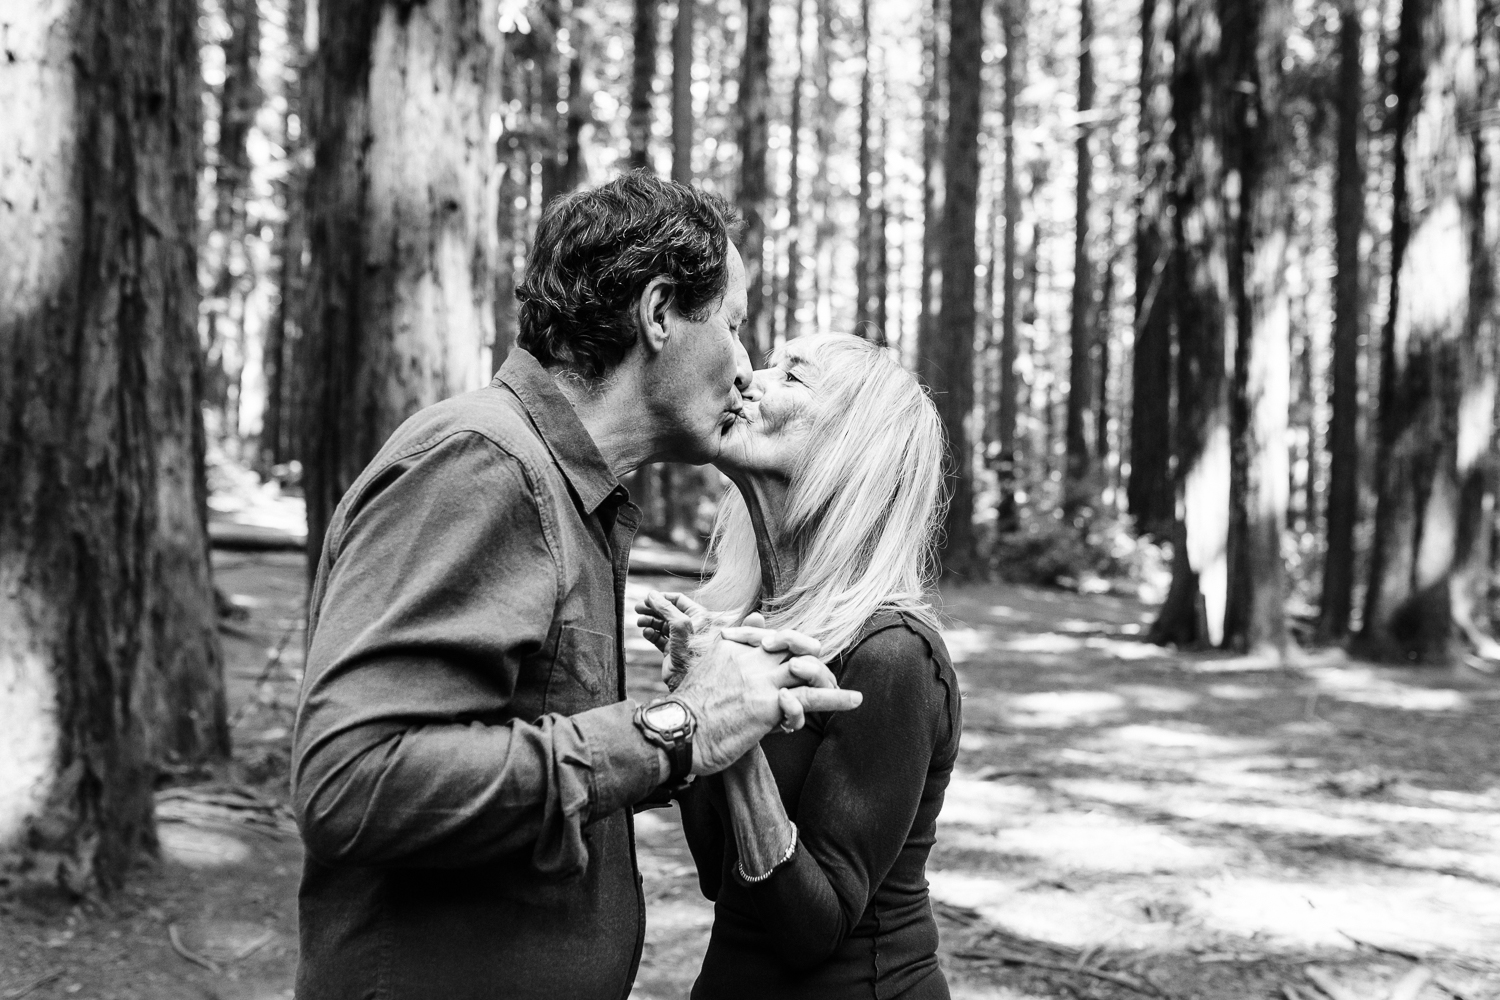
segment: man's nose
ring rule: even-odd
[[[753,381],[753,371],[747,351],[743,343],[736,338],[736,353],[735,362],[736,366],[735,385],[742,395],[750,391]]]

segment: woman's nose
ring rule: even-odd
[[[751,401],[759,401],[765,394],[765,370],[759,370],[752,373],[748,386],[742,389],[742,398]]]

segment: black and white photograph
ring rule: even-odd
[[[1500,1000],[1500,0],[0,0],[0,1000]]]

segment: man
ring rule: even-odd
[[[649,707],[625,701],[622,610],[628,553],[639,515],[617,480],[642,463],[659,460],[709,461],[736,415],[751,372],[736,332],[746,312],[744,268],[730,240],[737,221],[727,203],[689,188],[634,174],[558,201],[545,213],[522,287],[519,343],[490,387],[430,407],[403,424],[350,489],[332,517],[313,594],[309,650],[294,745],[294,800],[308,853],[300,895],[301,959],[296,990],[301,998],[619,998],[629,993],[641,952],[644,906],[635,860],[631,807],[694,774],[722,770],[779,723],[798,724],[802,709],[841,710],[859,704],[818,661],[769,651],[816,652],[815,643],[793,634],[765,637],[761,648],[721,639],[699,658],[673,696]],[[798,698],[783,715],[783,688]]]

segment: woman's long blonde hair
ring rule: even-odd
[[[810,445],[791,474],[782,536],[796,548],[796,574],[784,593],[763,596],[761,568],[751,518],[738,490],[730,486],[721,504],[708,550],[718,567],[697,594],[703,605],[737,622],[759,603],[769,627],[798,629],[821,640],[825,659],[846,651],[869,616],[883,610],[904,611],[937,626],[929,598],[934,568],[934,540],[941,513],[943,435],[937,411],[918,381],[884,349],[854,336],[835,334],[798,338],[777,354],[789,350],[808,363],[804,379],[822,400]]]

